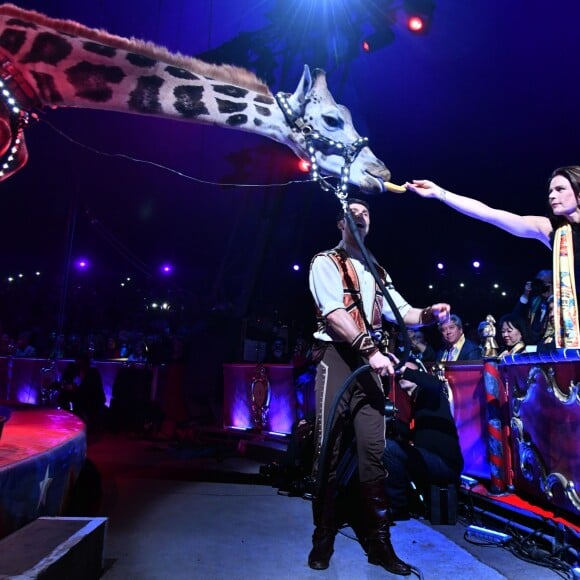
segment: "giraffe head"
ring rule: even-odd
[[[322,136],[348,147],[361,138],[353,125],[351,113],[345,106],[337,104],[327,86],[325,72],[316,68],[312,74],[307,64],[296,91],[287,99],[295,118],[299,118],[314,131]],[[390,180],[391,173],[384,163],[375,156],[369,147],[365,145],[354,159],[350,168],[349,182],[360,188],[362,192],[371,194],[384,192],[386,183]],[[319,151],[316,154],[316,160],[321,172],[327,175],[340,176],[346,159],[337,152],[326,153]],[[292,131],[290,146],[299,157],[309,160],[304,132]]]

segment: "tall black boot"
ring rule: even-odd
[[[368,530],[368,549],[367,554],[369,563],[381,566],[391,573],[405,576],[411,574],[410,566],[398,558],[391,543],[390,534],[390,524],[384,479],[374,482],[366,482],[360,484]]]
[[[334,551],[334,543],[338,528],[336,509],[336,501],[337,487],[333,482],[324,487],[321,497],[314,499],[312,503],[315,528],[312,538],[313,546],[308,558],[308,564],[310,568],[317,570],[323,570],[328,568],[330,559]]]

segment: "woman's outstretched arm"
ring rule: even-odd
[[[552,230],[552,225],[547,217],[527,215],[523,216],[510,212],[493,208],[475,199],[449,192],[431,181],[425,180],[414,180],[405,184],[407,189],[425,198],[438,199],[453,209],[465,215],[496,226],[513,235],[520,237],[537,239],[550,248],[550,234]]]

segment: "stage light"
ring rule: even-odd
[[[403,7],[408,16],[407,21],[407,27],[412,33],[419,34],[424,34],[429,30],[432,20],[435,5],[434,0],[403,0]]]
[[[407,26],[410,31],[416,33],[422,32],[425,27],[425,21],[419,16],[411,16],[407,21]]]
[[[292,268],[296,272],[300,270],[300,268],[299,264],[294,264]]]
[[[370,53],[383,48],[394,41],[395,35],[392,29],[386,27],[380,29],[363,39],[362,45],[363,52]]]
[[[444,268],[444,264],[441,262],[437,263],[437,266],[436,266],[438,270],[443,270]]]
[[[168,275],[172,273],[173,269],[171,265],[169,264],[165,264],[161,266],[161,271],[163,275]]]
[[[305,173],[309,173],[311,168],[311,167],[310,163],[306,160],[302,159],[298,161],[298,168],[301,172]]]
[[[83,258],[81,258],[76,261],[75,265],[78,270],[85,270],[89,267],[89,263],[87,259]]]
[[[480,268],[481,264],[479,261],[475,260],[472,262],[472,266],[476,269]]]

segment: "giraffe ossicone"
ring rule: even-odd
[[[0,8],[0,79],[5,88],[0,91],[0,181],[6,179],[24,166],[28,158],[24,138],[24,128],[30,111],[36,109],[66,107],[88,108],[170,118],[187,122],[207,124],[259,134],[286,145],[299,157],[308,161],[315,159],[320,174],[339,177],[344,174],[345,157],[335,150],[309,152],[308,135],[314,133],[331,142],[357,151],[348,159],[348,181],[366,193],[381,193],[390,178],[390,171],[372,152],[356,131],[349,110],[335,101],[327,86],[325,72],[306,67],[295,91],[284,96],[292,111],[292,117],[300,119],[299,125],[290,123],[269,88],[250,72],[230,65],[215,65],[178,54],[144,41],[123,38],[67,20],[60,20],[10,4],[2,4]],[[16,102],[17,113],[13,110],[10,100]]]

